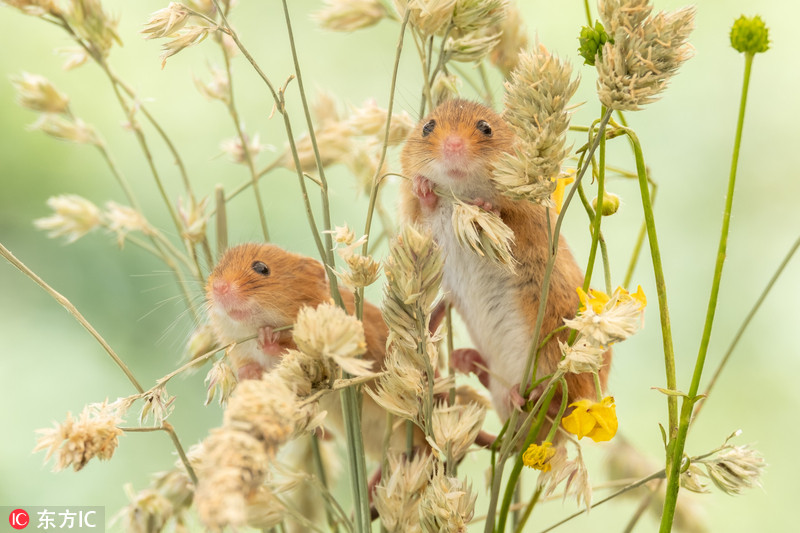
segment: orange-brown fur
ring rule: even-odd
[[[401,184],[400,201],[401,216],[407,222],[425,225],[431,225],[431,211],[425,209],[413,189],[411,180],[418,176],[424,176],[434,168],[432,162],[442,157],[442,143],[446,136],[454,132],[465,138],[468,164],[475,183],[460,183],[457,178],[448,186],[464,201],[489,201],[516,236],[512,251],[519,264],[513,285],[515,294],[509,294],[508,298],[513,301],[513,312],[521,313],[532,335],[538,312],[541,289],[548,255],[548,234],[546,224],[554,224],[554,216],[548,220],[545,208],[526,201],[515,201],[499,193],[490,180],[492,165],[501,154],[512,150],[514,134],[501,117],[491,110],[479,104],[462,100],[453,100],[440,105],[413,130],[405,144],[401,158],[404,176],[409,179]],[[540,338],[563,324],[563,319],[574,317],[579,304],[576,288],[583,285],[583,276],[563,238],[559,238],[559,247],[555,267],[552,274],[544,321]],[[558,341],[566,342],[568,334],[564,331],[552,338],[541,352],[538,376],[553,372],[561,357]],[[570,400],[596,397],[592,374],[566,374]],[[604,356],[604,365],[599,374],[601,386],[606,387],[611,356],[610,349]],[[486,120],[492,127],[491,137],[487,138],[476,129],[476,122]],[[451,296],[452,305],[463,315],[465,305],[473,305]],[[432,119],[437,123],[434,131],[426,137],[422,135],[424,125]],[[503,357],[524,358],[529,354],[525,353],[508,353]],[[442,238],[434,230],[434,238]],[[493,374],[490,362],[489,375]],[[445,269],[449,259],[445,257]],[[472,329],[482,326],[473,324]]]

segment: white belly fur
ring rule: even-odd
[[[524,319],[517,303],[514,285],[514,274],[490,260],[462,247],[456,240],[452,224],[452,204],[440,198],[439,204],[433,213],[424,218],[431,228],[444,255],[444,268],[442,285],[447,297],[457,309],[465,322],[475,346],[489,366],[490,380],[490,391],[495,408],[502,421],[510,414],[509,389],[520,382],[532,335],[531,328]]]

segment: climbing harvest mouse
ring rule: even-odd
[[[288,349],[296,349],[290,331],[274,332],[275,329],[294,324],[299,310],[306,305],[314,307],[330,299],[329,285],[324,266],[312,258],[289,252],[275,245],[250,243],[233,247],[226,251],[210,275],[206,287],[210,323],[219,341],[226,344],[257,335],[257,339],[239,343],[228,353],[239,379],[256,379],[278,363],[282,353]],[[388,331],[379,309],[364,301],[362,320],[367,347],[363,358],[374,361],[373,371],[378,372],[383,368]],[[368,395],[364,395],[362,422],[363,434],[374,438],[365,438],[365,444],[371,455],[380,454],[386,418],[385,413]],[[341,408],[334,404],[337,394],[329,394],[325,407],[336,425],[341,427]],[[354,307],[353,293],[341,288],[342,298],[348,311],[352,314]],[[398,442],[405,444],[404,433],[398,432]]]
[[[554,225],[554,217],[549,217],[545,208],[530,202],[512,200],[498,191],[490,179],[494,163],[502,153],[512,151],[515,135],[500,115],[478,103],[457,99],[442,103],[412,131],[404,146],[401,157],[403,173],[409,179],[401,184],[400,211],[404,220],[430,228],[445,257],[442,285],[446,297],[464,320],[476,350],[455,350],[453,363],[459,370],[474,370],[491,392],[493,403],[501,419],[506,419],[515,402],[513,391],[520,384],[536,321],[542,284],[549,249],[547,224]],[[516,236],[511,250],[518,263],[515,273],[462,247],[456,239],[452,222],[453,202],[450,195],[496,213]],[[573,318],[580,304],[576,289],[583,285],[583,275],[561,237],[552,279],[540,339],[563,324],[563,318]],[[538,377],[554,372],[561,357],[558,341],[566,342],[568,333],[563,330],[546,344],[540,355]],[[569,399],[596,398],[593,375],[586,374],[566,374]],[[602,388],[607,381],[611,352],[607,350],[599,377]]]

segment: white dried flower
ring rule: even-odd
[[[173,404],[176,399],[167,393],[165,385],[160,385],[145,393],[143,397],[143,406],[140,415],[140,422],[144,423],[152,413],[153,419],[153,425],[156,427],[162,426],[165,419],[169,417],[174,408]]]
[[[222,405],[227,401],[238,381],[235,374],[223,357],[215,362],[206,377],[205,382],[207,385],[207,397],[205,403],[207,405],[212,402],[219,389],[219,404]]]
[[[107,57],[112,46],[115,42],[121,45],[122,43],[116,31],[119,20],[104,12],[101,0],[71,0],[67,5],[64,16],[72,31],[80,38],[90,43],[92,48],[103,57]]]
[[[451,23],[457,0],[394,0],[395,6],[401,19],[405,18],[406,10],[410,12],[409,23],[417,29],[425,37],[436,34],[442,31]]]
[[[131,232],[141,231],[146,235],[151,235],[155,232],[141,213],[130,207],[124,206],[111,201],[106,203],[106,209],[104,216],[109,230],[117,234],[118,245],[122,248],[126,235]]]
[[[281,361],[272,371],[301,398],[310,395],[313,389],[326,387],[331,380],[330,368],[321,360],[298,350],[288,350],[281,355]]]
[[[312,14],[312,18],[324,29],[335,31],[349,32],[375,25],[387,15],[382,3],[378,0],[324,0],[324,7],[318,11]]]
[[[609,296],[600,291],[591,289],[587,295],[580,287],[578,291],[582,305],[574,319],[565,319],[564,323],[569,327],[576,330],[591,343],[604,346],[624,340],[638,331],[643,325],[646,302],[645,296],[640,286],[633,295],[620,286]]]
[[[488,33],[484,31],[475,31],[456,36],[448,37],[444,50],[447,58],[454,61],[463,62],[479,62],[485,57],[496,47],[500,40],[500,33]]]
[[[76,420],[69,412],[67,418],[62,424],[57,424],[52,428],[36,430],[41,435],[37,440],[37,444],[33,451],[46,450],[45,463],[55,454],[56,460],[53,470],[57,471],[72,466],[75,472],[80,470],[94,457],[104,460],[110,459],[118,445],[118,438],[124,432],[117,427],[123,420],[125,403],[120,401],[109,404],[105,402],[87,405]]]
[[[563,161],[569,152],[565,145],[570,116],[568,105],[578,86],[578,79],[571,80],[571,66],[550,53],[544,46],[539,44],[533,50],[520,54],[517,68],[511,74],[510,79],[506,84],[506,92],[504,116],[517,138],[513,153],[503,154],[496,164],[493,180],[507,196],[517,199],[525,199],[545,205],[552,206],[551,194],[555,188],[554,180],[559,174]]]
[[[420,231],[410,225],[405,225],[396,239],[391,243],[390,254],[384,264],[387,277],[386,296],[394,298],[398,303],[408,306],[419,306],[426,314],[430,311],[438,293],[442,275],[443,260],[438,246],[429,231]]]
[[[765,467],[766,463],[760,453],[748,445],[728,446],[711,457],[697,461],[705,465],[708,476],[715,485],[726,494],[733,495],[741,494],[744,490],[761,486],[761,476]]]
[[[151,14],[150,18],[143,28],[140,32],[145,35],[145,39],[168,37],[184,27],[190,16],[189,8],[179,3],[171,2],[168,6]]]
[[[463,32],[469,32],[481,30],[487,27],[499,26],[506,17],[506,12],[509,4],[509,0],[457,0],[453,13],[452,23],[455,28]],[[494,30],[498,34],[500,30]]]
[[[463,83],[460,77],[454,74],[449,75],[439,70],[431,86],[431,96],[434,108],[445,101],[458,98],[460,93],[460,89]]]
[[[280,446],[302,430],[306,413],[298,407],[296,394],[282,380],[270,373],[265,373],[261,379],[246,380],[239,383],[229,399],[223,418],[225,427],[238,429],[247,432],[263,442],[268,451],[273,454]]]
[[[352,150],[353,144],[348,126],[343,122],[337,122],[318,129],[315,133],[322,166],[326,166],[336,163],[342,163]],[[296,148],[301,169],[305,172],[316,172],[316,161],[310,136],[306,134],[296,140]],[[288,147],[282,160],[282,165],[291,170],[295,170],[293,155]]]
[[[389,533],[412,533],[419,530],[419,514],[418,510],[420,497],[428,484],[433,470],[433,462],[431,454],[415,454],[413,459],[409,461],[403,455],[392,454],[388,455],[389,471],[382,476],[380,483],[376,486],[373,499],[382,523]]]
[[[330,231],[334,239],[337,244],[342,244],[348,247],[354,243],[355,237],[355,232],[346,224],[343,226],[335,226],[335,229]]]
[[[347,314],[345,310],[331,303],[324,303],[314,308],[306,306],[299,311],[293,333],[293,338],[299,349],[309,355],[323,360],[330,359],[350,374],[360,376],[372,374],[372,362],[358,357],[366,352],[366,342],[362,323],[356,317]]]
[[[247,161],[247,154],[245,152],[245,147],[242,142],[239,136],[223,141],[220,145],[223,152],[227,154],[232,162],[239,164],[245,164]],[[260,143],[259,133],[256,133],[251,140],[247,134],[243,133],[251,161],[252,161],[263,151],[269,147]]]
[[[539,483],[543,488],[542,496],[545,497],[553,493],[557,487],[562,481],[567,480],[564,489],[564,500],[569,496],[575,496],[577,505],[584,505],[588,510],[591,506],[592,490],[587,469],[583,460],[580,445],[576,445],[577,454],[574,460],[569,460],[564,445],[558,445],[555,450],[555,455],[549,460],[550,470],[546,472],[540,472]]]
[[[88,55],[84,49],[79,47],[64,47],[56,50],[57,53],[65,58],[65,62],[62,66],[63,70],[68,71],[78,67],[84,64],[89,59]]]
[[[77,195],[61,195],[48,198],[47,205],[55,212],[51,216],[34,220],[34,225],[39,229],[47,231],[50,238],[65,237],[67,243],[72,243],[101,225],[101,214],[99,208],[88,200]]]
[[[710,491],[708,487],[708,477],[701,467],[700,465],[693,463],[684,471],[680,475],[680,483],[681,487],[692,492],[703,493],[709,493]]]
[[[200,26],[191,26],[180,32],[171,40],[162,45],[163,52],[160,57],[162,61],[161,66],[163,70],[168,58],[178,53],[188,47],[197,44],[205,39],[211,31],[216,31],[216,28],[212,28]]]
[[[203,83],[199,78],[194,78],[195,85],[199,92],[206,98],[219,100],[227,104],[230,104],[230,84],[229,79],[225,70],[209,64],[209,69],[211,73],[211,80],[207,83]]]
[[[174,513],[174,506],[165,496],[155,489],[145,489],[135,494],[130,484],[125,484],[124,489],[130,503],[126,506],[115,516],[114,521],[120,521],[125,531],[133,533],[148,533],[162,530]]]
[[[373,99],[368,101],[361,107],[352,109],[351,113],[346,122],[351,129],[353,135],[376,136],[382,141],[384,137],[388,111],[378,106],[376,101]],[[405,141],[409,134],[416,125],[407,112],[393,114],[390,126],[388,146],[397,145]]]
[[[68,109],[69,98],[65,94],[61,92],[46,78],[39,75],[23,72],[18,76],[12,76],[11,81],[17,93],[17,103],[21,106],[34,111],[48,113],[65,113]]]
[[[385,362],[386,372],[382,375],[374,389],[366,388],[366,392],[383,408],[396,416],[413,421],[418,421],[421,403],[425,390],[423,383],[424,374],[418,366],[399,354],[397,350],[390,350]]]
[[[342,120],[338,111],[338,104],[335,96],[331,93],[323,89],[318,89],[314,101],[311,106],[311,110],[316,120],[319,130],[329,125],[337,123]]]
[[[466,533],[468,525],[474,514],[474,507],[477,495],[473,493],[470,485],[459,479],[445,476],[443,468],[439,468],[432,478],[430,483],[421,497],[419,505],[420,524],[423,532],[428,533]]]
[[[61,10],[54,0],[3,0],[3,3],[15,8],[28,15],[35,16],[41,16],[49,14],[52,14],[57,16],[61,14]]]
[[[340,272],[336,271],[334,273],[349,289],[353,290],[371,285],[380,277],[381,264],[373,259],[372,256],[365,256],[357,254],[350,254],[344,258],[349,270],[344,270]]]
[[[183,225],[182,237],[191,243],[196,244],[203,242],[206,238],[206,227],[209,215],[205,213],[209,198],[205,198],[199,202],[189,206],[184,206],[182,199],[178,198],[178,212]]]
[[[57,139],[82,144],[90,144],[98,146],[103,146],[103,142],[97,134],[92,126],[88,125],[79,118],[50,113],[43,113],[36,122],[30,125],[28,129],[35,130],[39,130]]]
[[[517,261],[514,257],[511,249],[514,243],[515,237],[514,232],[505,224],[500,216],[477,206],[455,199],[453,204],[452,219],[453,229],[458,243],[464,248],[472,251],[482,257],[486,257],[514,272]]]
[[[472,404],[447,406],[441,403],[434,408],[432,425],[434,441],[435,447],[439,452],[441,461],[448,457],[448,450],[453,460],[457,462],[461,460],[475,440],[482,427],[486,412],[485,407],[477,404]]]
[[[499,29],[501,34],[499,42],[492,51],[489,57],[490,61],[508,78],[510,74],[518,65],[520,53],[528,47],[528,42],[527,31],[516,3],[510,2],[506,6],[505,18],[500,22]]]
[[[565,373],[586,373],[590,372],[595,373],[599,372],[604,362],[603,358],[606,348],[590,342],[581,337],[571,346],[558,341],[564,358],[558,363],[558,370]]]
[[[247,499],[245,511],[246,517],[245,521],[249,527],[265,531],[270,529],[283,522],[286,517],[287,510],[275,494],[266,487],[262,486],[251,496]]]
[[[194,498],[195,506],[204,524],[212,530],[220,530],[229,526],[235,528],[245,525],[247,521],[247,502],[262,486],[266,478],[270,455],[263,442],[248,432],[239,431],[230,427],[215,429],[204,441],[204,456],[201,462],[202,466],[197,472],[199,481]]]
[[[661,12],[651,15],[652,7],[647,0],[600,0],[599,5],[600,15],[607,31],[614,41],[605,43],[596,58],[598,96],[603,105],[614,110],[638,110],[643,105],[657,100],[679,68],[692,54],[692,47],[687,41],[694,26],[694,8],[685,8],[671,12]]]

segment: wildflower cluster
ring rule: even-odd
[[[517,262],[513,255],[512,248],[515,238],[513,231],[505,224],[499,215],[455,198],[453,205],[452,221],[454,233],[459,244],[466,249],[470,250],[482,257],[486,257],[514,273]]]
[[[155,230],[147,221],[141,213],[130,207],[124,206],[111,201],[107,202],[105,211],[101,211],[95,204],[77,195],[68,194],[49,198],[47,204],[55,212],[50,216],[33,221],[37,228],[48,231],[48,236],[52,238],[65,237],[67,243],[71,243],[100,227],[104,227],[110,232],[116,234],[118,244],[121,249],[129,233],[134,232],[140,232],[145,235],[150,236],[155,234]]]
[[[366,235],[356,240],[354,233],[346,225],[342,227],[337,227],[334,236],[337,246],[337,252],[347,265],[347,270],[333,272],[348,288],[353,290],[371,285],[377,280],[380,274],[381,264],[369,255],[363,255],[356,250],[366,242]]]
[[[55,455],[54,472],[70,467],[79,472],[94,456],[104,461],[110,459],[118,446],[118,439],[124,432],[118,427],[130,403],[126,398],[110,404],[106,402],[87,405],[76,420],[69,412],[67,418],[62,424],[56,424],[54,428],[37,430],[41,434],[33,451],[46,450],[45,462]]]
[[[643,106],[658,99],[672,77],[678,69],[691,55],[692,48],[687,41],[694,24],[694,8],[685,8],[671,12],[659,12],[651,15],[652,7],[648,0],[601,0],[598,5],[604,29],[610,37],[597,51],[594,61],[598,74],[598,95],[604,106],[616,110],[638,110]]]

